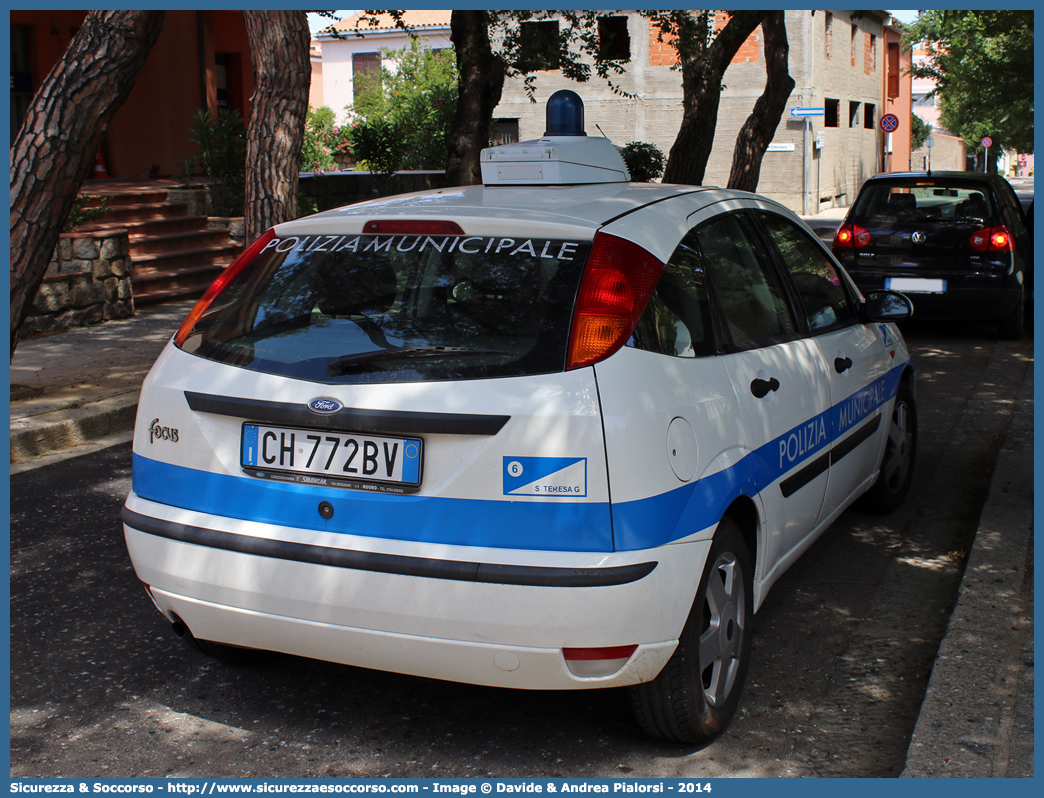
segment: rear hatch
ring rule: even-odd
[[[834,252],[851,271],[863,275],[910,277],[942,281],[955,274],[1000,273],[1007,271],[1011,263],[1011,253],[990,249],[990,233],[1003,224],[989,187],[983,183],[926,178],[877,180],[865,185],[834,240]]]
[[[309,530],[436,544],[557,551],[613,551],[602,425],[593,368],[565,369],[574,302],[592,245],[594,225],[556,216],[555,224],[535,225],[532,219],[442,221],[324,217],[281,226],[252,245],[203,298],[155,366],[143,389],[135,441],[134,492],[139,498],[184,510],[275,525],[274,535],[305,541]]]

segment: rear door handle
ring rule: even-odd
[[[853,363],[851,358],[844,357],[844,358],[839,357],[835,359],[834,364],[835,371],[840,375],[852,367]]]
[[[772,378],[766,381],[756,377],[751,383],[750,388],[752,395],[760,399],[768,395],[769,392],[773,392],[778,390],[780,386],[779,382],[776,378]]]

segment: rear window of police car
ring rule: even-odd
[[[543,238],[513,239],[491,236],[415,235],[349,235],[276,238],[223,289],[181,345],[183,350],[219,362],[267,373],[325,383],[390,382],[495,377],[557,372],[564,368],[573,305],[591,241]]]

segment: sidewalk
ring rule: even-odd
[[[158,355],[196,302],[191,300],[143,308],[135,317],[19,342],[10,369],[11,395],[11,463],[17,464],[56,450],[62,450],[132,430],[140,385]]]
[[[999,457],[956,604],[938,653],[911,742],[903,777],[1032,777],[1034,760],[1033,711],[1033,374],[1030,368]],[[21,342],[11,365],[11,474],[131,438],[140,385],[158,354],[194,305],[189,301],[145,308],[134,318]]]
[[[903,777],[1030,778],[1034,775],[1033,512],[1034,423],[1032,370],[1017,397],[1016,409],[1000,452],[956,604],[934,663],[926,695],[911,741]]]

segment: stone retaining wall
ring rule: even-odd
[[[245,245],[245,222],[244,217],[212,217],[208,217],[208,229],[222,229],[227,230],[230,240],[235,243],[241,246]]]
[[[101,233],[78,233],[62,234],[54,256],[19,334],[22,339],[41,333],[58,331],[95,324],[107,320],[134,316],[134,308],[128,235],[126,229]]]

